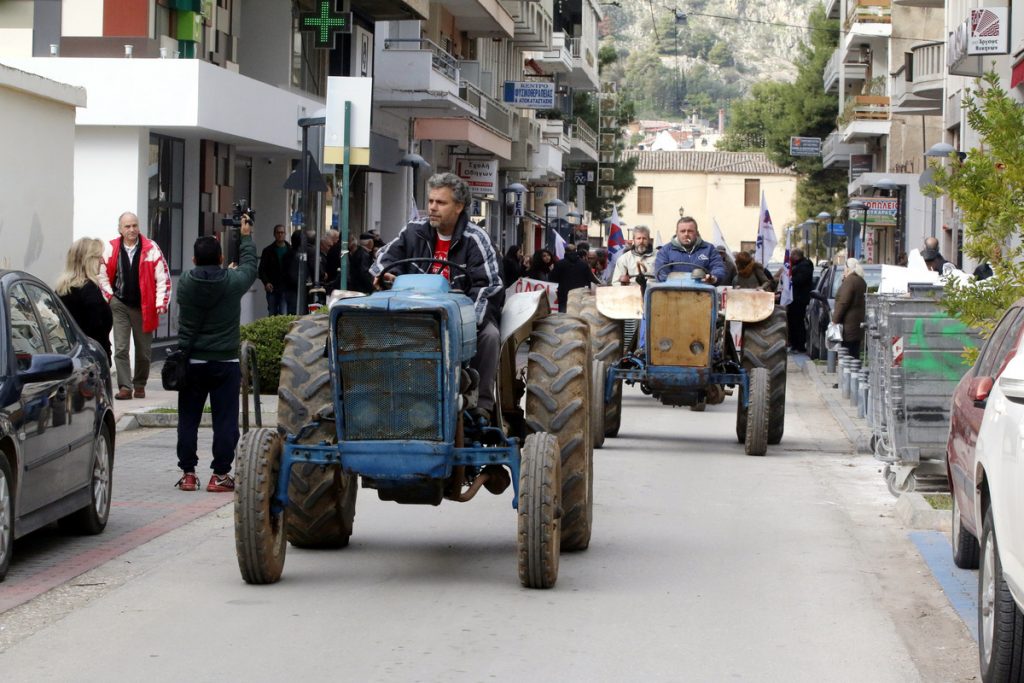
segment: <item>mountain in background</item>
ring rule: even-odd
[[[601,27],[604,45],[613,47],[619,58],[602,72],[603,80],[617,83],[634,102],[637,117],[677,120],[696,113],[700,118],[715,120],[719,107],[728,110],[730,102],[747,94],[751,85],[760,81],[792,81],[797,73],[793,63],[799,53],[799,46],[807,40],[807,19],[809,11],[822,0],[687,0],[677,3],[667,0],[618,0],[617,5],[603,4],[605,19]]]

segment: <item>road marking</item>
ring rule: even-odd
[[[956,567],[952,559],[952,550],[947,533],[936,531],[915,531],[908,534],[945,594],[951,605],[961,618],[976,642],[978,641],[977,622],[977,572],[973,570],[966,570]]]

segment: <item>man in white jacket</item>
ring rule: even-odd
[[[638,275],[654,277],[653,268],[655,255],[648,226],[638,225],[633,229],[633,243],[632,248],[622,253],[617,259],[611,280],[612,285],[627,285],[635,282]]]

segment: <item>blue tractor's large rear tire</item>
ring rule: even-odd
[[[518,507],[518,532],[517,539],[518,573],[522,585],[529,588],[551,588],[557,580],[560,559],[561,515],[560,459],[557,438],[547,433],[535,433],[526,437],[522,450]]]
[[[749,372],[755,368],[765,368],[768,372],[771,391],[769,405],[769,421],[767,443],[772,446],[780,443],[784,433],[788,357],[786,348],[788,336],[786,312],[785,308],[776,305],[772,314],[764,320],[754,323],[744,323],[743,328],[742,355],[742,366]],[[737,422],[737,438],[740,443],[746,442],[746,436]]]
[[[567,313],[580,318],[587,322],[590,329],[591,351],[594,359],[605,362],[609,367],[617,364],[624,354],[624,321],[607,318],[597,310],[595,294],[587,287],[570,290],[567,301]],[[602,400],[604,412],[603,429],[604,436],[616,437],[621,425],[622,380],[614,380],[611,400],[606,403]],[[602,445],[595,442],[595,447]]]
[[[591,382],[591,356],[588,324],[579,318],[556,314],[535,322],[530,342],[527,373],[526,422],[530,432],[551,434],[558,440],[561,463],[561,495],[563,515],[561,521],[561,547],[565,552],[587,549],[591,537],[592,511],[593,445],[590,418]]]
[[[294,465],[290,476],[288,490],[289,503],[286,518],[287,540],[297,548],[339,548],[347,546],[352,533],[358,487],[356,475],[343,473],[338,466]],[[324,354],[328,337],[328,315],[320,314],[300,318],[293,323],[285,339],[279,388],[279,428],[286,434],[296,434],[319,415],[333,415],[333,401],[328,360]],[[300,443],[315,444],[325,441],[336,443],[334,420],[322,420],[317,428],[302,438]]]

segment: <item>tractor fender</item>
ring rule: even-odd
[[[536,319],[543,318],[550,314],[547,290],[542,289],[508,295],[502,310],[500,330],[500,339],[503,346],[509,339],[514,337],[518,340],[527,338],[532,330],[532,322]]]
[[[750,323],[757,322],[767,319],[773,312],[775,305],[774,293],[755,289],[721,289],[722,305],[726,320]]]
[[[625,286],[611,286],[597,287],[595,291],[596,306],[598,311],[606,318],[620,320],[634,320],[643,318],[643,296],[641,287],[637,285],[627,285]]]

